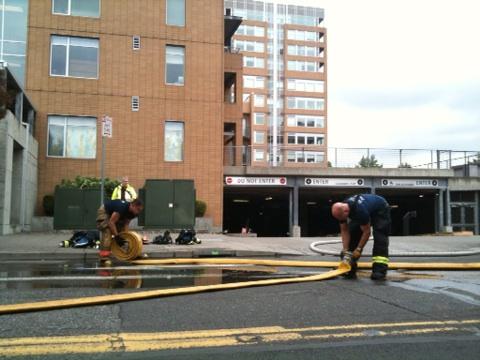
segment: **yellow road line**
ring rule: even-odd
[[[155,333],[126,333],[70,336],[11,338],[7,339],[0,339],[0,355],[7,356],[18,356],[51,355],[151,351],[232,346],[253,345],[265,343],[357,338],[365,337],[408,336],[452,332],[473,332],[471,325],[480,323],[480,319],[463,320],[381,323],[357,324],[296,328],[291,329],[278,326],[190,331]],[[404,328],[397,330],[393,328]],[[374,328],[375,332],[370,331]]]

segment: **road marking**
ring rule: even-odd
[[[476,333],[471,325],[480,324],[480,319],[463,320],[382,323],[372,324],[357,324],[296,328],[287,328],[279,326],[207,330],[154,333],[121,333],[90,335],[39,337],[11,338],[0,339],[0,355],[9,357],[20,356],[109,353],[152,351],[250,345],[270,343],[321,340],[339,340],[351,338],[364,338],[395,336],[411,336],[427,334],[440,334],[449,332]]]

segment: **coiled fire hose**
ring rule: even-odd
[[[142,253],[143,244],[142,241],[142,237],[137,233],[133,231],[125,231],[118,234],[124,241],[124,243],[120,245],[117,241],[112,241],[111,247],[111,251],[114,256],[121,261],[125,261],[129,262],[133,260],[138,258]]]

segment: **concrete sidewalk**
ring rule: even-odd
[[[268,238],[264,237],[251,237],[231,236],[220,234],[199,234],[198,237],[203,243],[192,245],[162,245],[150,244],[144,246],[144,251],[151,258],[220,257],[234,256],[241,257],[310,256],[319,255],[308,248],[313,241],[328,240],[339,240],[338,237],[321,238],[317,237],[303,237],[299,238],[285,237]],[[89,248],[85,249],[64,248],[57,246],[61,241],[69,239],[73,232],[64,231],[60,232],[38,233],[26,233],[4,236],[0,236],[0,260],[33,260],[97,258],[98,250]],[[407,236],[407,237],[390,237],[390,252],[419,251],[455,251],[475,249],[480,249],[480,236]],[[341,244],[324,245],[324,249],[341,251]],[[160,233],[151,231],[140,232],[146,235],[150,241]],[[365,254],[370,253],[373,242],[371,239],[365,249]],[[172,234],[172,238],[176,239],[176,234]]]

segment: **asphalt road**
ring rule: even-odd
[[[159,359],[352,359],[480,359],[480,276],[478,272],[390,271],[388,281],[378,283],[370,280],[367,272],[361,272],[358,280],[335,279],[321,282],[252,288],[122,303],[119,304],[0,316],[0,357],[60,359]],[[0,265],[0,300],[2,304],[136,291],[137,290],[112,288],[113,281],[98,281],[94,279],[99,270],[81,271],[81,267],[69,272],[69,287],[51,279],[51,287],[38,279],[44,276],[52,277],[55,273],[44,269],[34,274],[28,271],[32,264],[16,264],[9,267],[17,270],[8,273],[8,266]],[[154,286],[154,278],[170,277],[167,285],[189,283],[184,269],[166,273],[149,273],[143,284]],[[279,270],[282,276],[291,272],[309,274],[315,269]],[[200,272],[211,282],[217,269]],[[262,271],[254,272],[248,270],[254,279],[262,276]],[[52,263],[52,267],[60,271],[66,264]],[[31,281],[19,281],[22,275]],[[76,281],[91,276],[90,280]],[[10,276],[14,281],[5,281]]]

